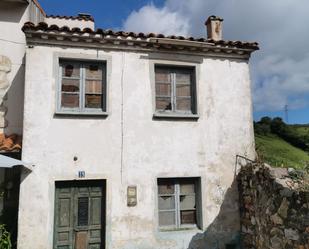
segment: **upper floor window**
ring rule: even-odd
[[[105,112],[106,110],[106,63],[73,61],[67,60],[60,60],[60,82],[59,99],[58,108],[64,112],[90,113]]]
[[[157,65],[155,67],[155,71],[156,111],[157,113],[172,114],[196,114],[196,97],[195,76],[195,72],[194,68],[190,67],[173,67],[169,66]]]

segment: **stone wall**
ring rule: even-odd
[[[309,191],[300,187],[302,180],[296,180],[295,176],[288,169],[278,168],[272,168],[268,166],[254,165],[248,165],[241,170],[238,178],[240,197],[240,207],[242,231],[242,243],[244,249],[309,249]]]

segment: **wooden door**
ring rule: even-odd
[[[105,230],[105,181],[73,181],[71,182],[57,182],[56,185],[55,208],[54,242],[54,249],[103,249],[105,240],[104,238]]]

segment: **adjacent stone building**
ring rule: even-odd
[[[49,16],[44,15],[44,22],[26,22],[22,28],[26,39],[26,62],[23,107],[23,127],[22,160],[33,165],[30,172],[23,169],[20,186],[18,232],[18,248],[65,249],[90,248],[140,249],[221,248],[238,248],[239,229],[238,196],[235,181],[237,154],[254,159],[254,143],[249,68],[248,63],[251,53],[258,49],[257,43],[222,40],[222,19],[211,15],[207,22],[208,37],[200,39],[150,34],[94,29],[94,19],[85,14],[77,17]]]

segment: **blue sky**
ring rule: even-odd
[[[101,0],[38,0],[47,14],[71,15],[73,16],[79,13],[88,13],[92,15],[95,19],[97,28],[98,27],[107,29],[120,28],[122,27],[123,23],[133,10],[137,10],[150,3],[151,1],[141,0],[115,0],[111,1]],[[159,7],[163,6],[164,0],[153,0],[151,3]]]
[[[115,0],[111,1],[97,0],[39,0],[42,6],[48,14],[71,15],[76,15],[81,12],[93,15],[96,22],[96,27],[107,29],[126,30],[144,32],[158,32],[168,34],[176,34],[188,36],[207,36],[203,23],[208,16],[215,14],[224,18],[224,26],[223,35],[226,40],[246,40],[259,42],[261,50],[255,53],[250,61],[251,67],[253,100],[254,106],[254,118],[258,121],[262,116],[281,117],[285,119],[284,107],[288,104],[288,123],[309,123],[309,51],[308,47],[309,41],[309,32],[306,32],[309,19],[307,12],[309,8],[309,0],[297,0],[297,5],[294,0],[258,0],[154,0],[150,1],[144,0]]]

